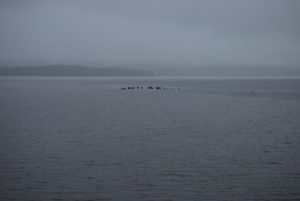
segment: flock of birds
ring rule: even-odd
[[[179,88],[167,88],[159,86],[145,86],[147,87],[141,86],[130,86],[126,87],[121,87],[120,90],[136,90],[134,89],[141,90],[147,89],[150,90],[172,90],[176,89],[174,90],[179,90]]]

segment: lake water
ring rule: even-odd
[[[144,78],[81,78],[1,77],[0,82],[0,200],[61,200],[154,201],[164,201],[203,200],[207,201],[300,200],[300,79],[262,79]],[[159,85],[168,89],[162,90],[120,90],[120,87]]]

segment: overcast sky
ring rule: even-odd
[[[138,63],[168,65],[231,65],[278,66],[283,65],[300,66],[300,1],[296,0],[160,0],[87,0],[78,1],[47,0],[22,0],[0,0],[0,61],[32,61],[56,63],[104,63],[114,65],[120,65],[128,63]]]

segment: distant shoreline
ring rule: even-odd
[[[147,70],[135,69],[124,68],[114,67],[103,67],[105,68],[90,67],[71,65],[44,65],[42,66],[36,66],[14,67],[0,67],[0,76],[43,76],[47,77],[60,76],[58,77],[66,76],[71,77],[78,76],[93,77],[91,76],[100,77],[104,77],[108,76],[115,77],[141,76],[154,76],[153,72]]]
[[[64,80],[91,79],[99,79],[108,80],[112,79],[129,80],[145,80],[154,81],[152,80],[161,81],[167,80],[172,81],[170,80],[185,81],[187,80],[194,81],[200,80],[205,81],[224,81],[237,80],[235,81],[242,80],[246,81],[249,80],[300,80],[300,76],[265,76],[255,77],[251,76],[247,77],[247,76],[242,77],[236,76],[155,76],[157,75],[151,76],[130,76],[132,75],[124,76],[117,75],[111,76],[106,75],[104,76],[100,76],[86,75],[81,76],[73,75],[55,75],[51,76],[35,75],[0,75],[0,79],[2,80],[13,79],[23,79],[23,78],[27,80],[30,79],[46,80],[51,79],[49,80],[55,79]]]

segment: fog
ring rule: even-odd
[[[262,67],[291,67],[298,68],[300,64],[300,11],[300,2],[296,0],[218,0],[210,1],[186,0],[157,0],[149,1],[143,0],[113,1],[109,0],[93,1],[19,1],[1,0],[0,5],[0,60],[2,64],[13,63],[17,65],[38,64],[54,64],[58,63],[113,66],[132,66],[136,68],[161,69],[183,69],[191,65],[193,69],[200,69],[204,66],[237,66],[243,68]]]
[[[56,200],[131,201],[194,200],[217,201],[228,200],[233,201],[300,200],[300,0],[0,0],[0,201]]]

